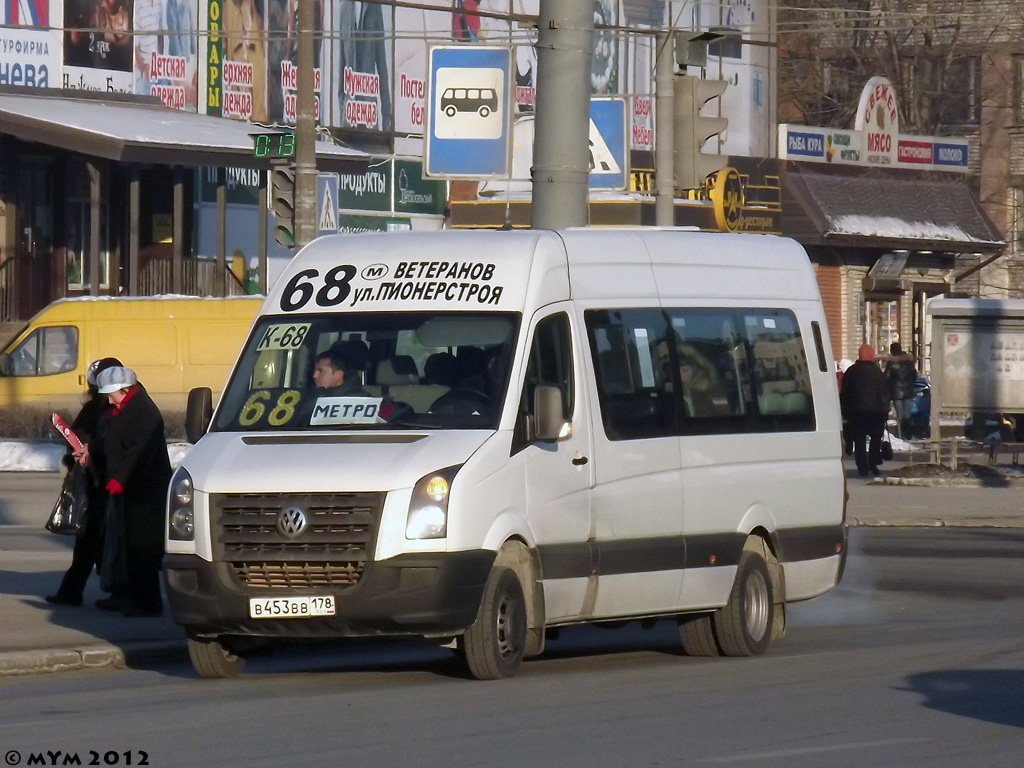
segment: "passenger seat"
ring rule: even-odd
[[[416,413],[425,413],[436,399],[448,391],[448,387],[436,384],[421,384],[415,363],[411,356],[397,356],[380,361],[377,368],[376,382],[381,388],[381,396],[408,404]]]

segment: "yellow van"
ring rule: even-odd
[[[112,355],[137,372],[140,381],[161,408],[170,411],[184,411],[189,389],[205,385],[218,395],[264,297],[256,296],[209,298],[158,296],[154,297],[88,297],[57,300],[36,314],[0,353],[0,408],[26,405],[50,409],[73,409],[79,405],[86,386],[86,368],[92,360]]]

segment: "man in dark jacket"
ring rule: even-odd
[[[885,376],[875,359],[874,349],[866,343],[859,348],[857,361],[844,374],[841,396],[843,414],[849,420],[854,446],[854,454],[860,476],[864,477],[870,474],[880,475],[878,467],[881,462],[881,443],[889,410],[890,399]],[[870,437],[870,448],[865,444]]]
[[[97,375],[99,393],[106,396],[114,410],[102,439],[102,446],[106,461],[107,478],[106,489],[110,493],[112,507],[121,503],[124,517],[124,551],[114,553],[104,550],[104,560],[118,556],[125,557],[127,574],[126,601],[120,612],[127,616],[159,616],[163,612],[159,576],[162,562],[166,495],[172,472],[168,456],[162,415],[130,369],[113,366]]]
[[[890,357],[886,364],[885,375],[890,397],[896,410],[897,420],[897,434],[902,439],[910,438],[910,422],[911,408],[914,396],[914,387],[917,377],[917,372],[911,356],[904,351],[898,342],[893,342],[890,347]]]

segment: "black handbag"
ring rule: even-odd
[[[885,461],[891,461],[894,457],[894,452],[889,432],[885,429],[880,448],[880,452],[881,458]]]
[[[67,535],[81,535],[85,527],[88,502],[87,481],[84,468],[77,464],[73,464],[64,478],[60,494],[45,525],[46,530],[56,534]]]

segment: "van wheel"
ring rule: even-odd
[[[454,105],[450,105],[445,108],[445,114],[449,117],[453,117],[457,114],[457,109]]]
[[[525,599],[521,584],[514,571],[508,568],[494,568],[490,573],[476,620],[465,632],[460,643],[470,672],[476,679],[487,680],[511,677],[517,672],[523,660],[526,641],[527,621]]]
[[[206,679],[216,679],[238,677],[242,672],[245,665],[245,659],[233,653],[217,639],[211,639],[195,637],[188,637],[187,644],[189,655],[195,670],[200,677]]]
[[[763,653],[769,644],[774,618],[774,598],[771,580],[765,560],[761,555],[752,551],[744,551],[740,558],[735,581],[727,604],[715,612],[712,620],[715,636],[724,656],[751,656]]]
[[[679,618],[679,633],[683,649],[686,655],[697,657],[711,657],[720,655],[713,631],[711,614],[702,614],[695,616],[684,616]]]
[[[478,111],[481,118],[486,118],[490,115],[490,111],[489,107],[485,106],[481,106]]]

